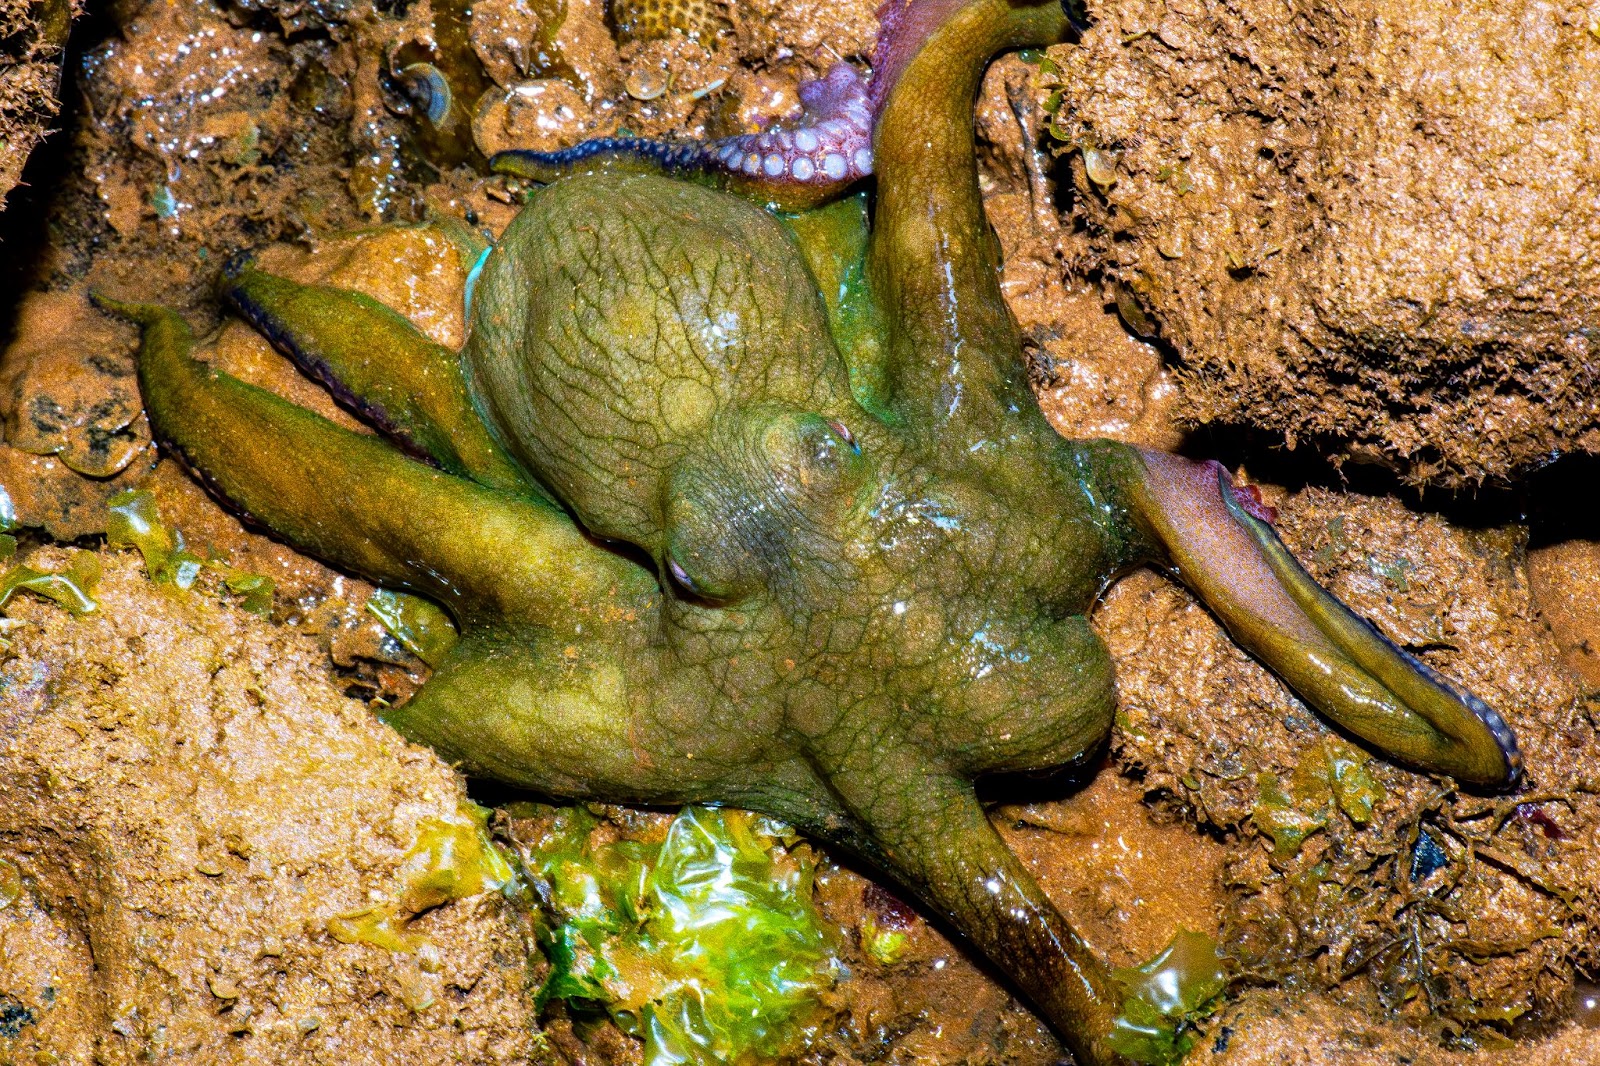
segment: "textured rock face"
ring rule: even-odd
[[[1125,315],[1136,329],[1158,328],[1187,369],[1187,419],[1244,426],[1351,459],[1391,464],[1409,480],[1453,486],[1509,478],[1561,451],[1600,449],[1600,22],[1594,6],[1578,0],[1483,2],[1361,0],[1339,5],[1253,0],[1138,0],[1104,7],[1081,45],[1058,48],[1061,133],[1075,149],[1072,165],[1091,258],[1116,283]]]
[[[0,0],[0,204],[19,180],[23,164],[44,133],[58,106],[57,97],[62,52],[73,15],[82,7],[76,0]]]
[[[105,553],[98,611],[77,619],[41,601],[13,602],[6,620],[11,653],[0,670],[0,901],[0,1035],[8,1060],[122,1063],[169,1056],[196,1062],[525,1062],[532,1048],[533,1003],[525,912],[494,892],[457,900],[417,916],[407,930],[422,946],[408,952],[334,938],[329,921],[394,899],[406,855],[428,826],[460,818],[461,780],[433,754],[408,744],[332,687],[315,646],[219,601],[219,590],[156,588],[133,558]],[[44,569],[61,566],[65,553],[45,548],[31,560]]]
[[[1572,641],[1567,631],[1552,634],[1532,597],[1522,535],[1516,528],[1466,530],[1384,499],[1309,490],[1291,495],[1268,489],[1285,541],[1316,577],[1390,638],[1493,704],[1514,725],[1525,759],[1524,787],[1510,798],[1477,795],[1346,749],[1331,729],[1245,655],[1183,590],[1143,572],[1113,588],[1096,620],[1117,662],[1120,730],[1112,742],[1119,764],[1137,774],[1150,794],[1176,800],[1194,820],[1228,833],[1222,940],[1244,969],[1294,989],[1320,989],[1359,1019],[1402,1019],[1436,1043],[1495,1010],[1545,1024],[1569,1015],[1575,969],[1586,969],[1600,944],[1589,885],[1599,839],[1591,699],[1561,666],[1559,644]],[[1307,820],[1287,810],[1320,791],[1314,781],[1331,754],[1371,791],[1372,805],[1328,802]],[[1535,1058],[1531,1041],[1526,1061],[1596,1061],[1541,1049]],[[1248,1059],[1253,1040],[1280,1040],[1255,1026],[1258,1035],[1234,1050]],[[1572,593],[1543,581],[1541,599]],[[1406,998],[1425,988],[1427,1013]],[[1280,788],[1297,796],[1286,807],[1277,796]],[[1420,1061],[1461,1061],[1443,1053]]]

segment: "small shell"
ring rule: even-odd
[[[1082,152],[1086,175],[1097,186],[1103,189],[1113,185],[1117,179],[1116,169],[1118,160],[1114,153],[1099,149],[1085,147]]]
[[[413,63],[402,69],[399,76],[408,94],[434,128],[439,128],[446,120],[452,107],[453,97],[448,80],[438,68],[428,63]]]
[[[699,100],[722,88],[727,79],[725,77],[717,79],[702,87],[691,92],[690,96],[694,99]]]
[[[642,101],[648,101],[660,97],[667,91],[669,79],[665,71],[657,67],[647,67],[631,71],[625,81],[625,88],[629,96]]]

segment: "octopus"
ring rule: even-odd
[[[1499,715],[1389,642],[1315,583],[1277,539],[1271,509],[1220,466],[1106,440],[1066,440],[1049,427],[1027,383],[1019,333],[998,289],[998,253],[981,206],[973,141],[973,102],[985,65],[999,51],[1059,41],[1071,28],[1057,0],[896,0],[884,14],[871,85],[832,72],[798,127],[705,146],[606,141],[552,154],[509,153],[493,165],[543,181],[475,272],[469,337],[460,353],[436,345],[389,307],[357,293],[289,282],[238,258],[225,270],[225,296],[241,315],[380,432],[355,433],[197,360],[187,324],[172,310],[99,297],[101,305],[141,324],[140,384],[155,434],[224,500],[295,546],[381,584],[427,596],[451,612],[462,636],[414,698],[385,714],[390,725],[475,773],[552,796],[658,805],[723,804],[764,812],[868,863],[942,917],[1008,976],[1085,1066],[1108,1066],[1119,999],[1107,968],[1003,843],[973,789],[982,775],[1052,770],[1094,756],[1114,722],[1113,664],[1085,616],[1110,581],[1140,564],[1165,567],[1203,599],[1236,640],[1341,729],[1396,761],[1483,787],[1508,787],[1521,770],[1516,740]]]

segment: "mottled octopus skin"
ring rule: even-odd
[[[717,802],[764,811],[866,859],[947,919],[1015,981],[1086,1065],[1116,1062],[1104,1040],[1118,1005],[1106,970],[999,839],[974,795],[972,779],[991,772],[1044,770],[1082,759],[1103,746],[1113,718],[1112,663],[1084,615],[1116,574],[1147,561],[1167,567],[1198,593],[1241,643],[1347,731],[1410,765],[1495,787],[1517,776],[1516,741],[1496,714],[1399,651],[1310,580],[1278,541],[1258,497],[1235,489],[1223,468],[1105,441],[1066,441],[1050,429],[1024,379],[1017,328],[998,292],[996,250],[978,198],[971,111],[982,67],[995,51],[1056,40],[1066,28],[1060,7],[993,0],[930,0],[933,8],[887,17],[896,72],[875,116],[876,195],[869,232],[859,197],[784,219],[727,192],[657,174],[577,174],[539,190],[505,232],[476,284],[470,338],[459,358],[368,297],[276,279],[244,264],[231,271],[229,299],[278,344],[427,462],[378,437],[355,434],[192,359],[187,326],[169,310],[101,301],[144,325],[140,379],[155,432],[227,499],[299,547],[381,583],[432,596],[455,616],[463,637],[417,696],[387,720],[469,770],[555,796],[664,804]]]

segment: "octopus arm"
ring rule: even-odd
[[[703,143],[659,141],[641,138],[603,138],[586,141],[567,149],[550,152],[512,150],[496,154],[489,163],[495,171],[545,183],[574,174],[628,171],[654,172],[696,180],[784,209],[801,209],[835,196],[872,172],[871,142],[873,121],[866,80],[851,64],[840,62],[821,79],[804,84],[799,91],[803,111],[797,120],[757,133],[737,135]]]

